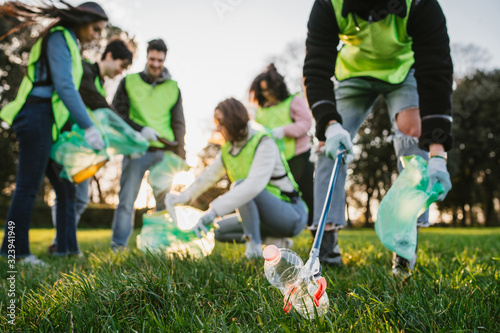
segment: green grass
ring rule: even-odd
[[[418,262],[413,278],[403,287],[390,273],[391,253],[382,246],[373,230],[345,230],[340,232],[340,244],[346,265],[341,269],[323,268],[323,276],[327,278],[330,310],[326,316],[309,321],[294,312],[287,315],[282,310],[282,296],[267,281],[263,275],[263,260],[246,260],[243,255],[244,245],[217,243],[212,255],[203,259],[184,259],[148,254],[135,250],[121,254],[115,254],[109,250],[110,230],[79,230],[78,237],[85,258],[49,258],[45,252],[54,235],[54,230],[36,229],[30,232],[32,252],[50,264],[50,268],[40,268],[17,266],[16,323],[14,327],[7,322],[7,262],[0,260],[0,331],[57,332],[312,332],[346,331],[351,332],[500,332],[500,229],[491,229],[423,229],[419,235]],[[307,260],[311,244],[311,237],[305,232],[296,238],[293,249]],[[131,249],[135,248],[136,232],[131,239]]]

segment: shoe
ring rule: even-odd
[[[291,238],[285,237],[281,238],[271,237],[266,237],[263,242],[266,245],[274,245],[278,247],[279,248],[286,248],[290,249],[293,246],[294,242]]]
[[[322,242],[320,248],[319,259],[320,263],[328,265],[328,266],[341,267],[343,266],[342,256],[341,255],[337,240],[338,238],[338,230],[330,230],[324,232]]]
[[[24,265],[33,265],[41,267],[44,267],[48,265],[43,261],[37,258],[35,255],[31,254],[26,257],[22,258],[19,260],[19,264]]]
[[[416,252],[411,261],[408,260],[394,253],[393,258],[393,262],[392,271],[394,275],[394,276],[402,278],[405,280],[412,276],[412,270],[414,269],[417,257]]]
[[[426,228],[430,227],[430,225],[429,221],[417,221],[417,227],[420,228]]]
[[[247,241],[246,243],[245,256],[246,258],[251,259],[258,258],[262,258],[262,244],[260,243],[255,243],[251,241]]]

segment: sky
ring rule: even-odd
[[[156,38],[163,38],[169,50],[165,64],[178,84],[182,92],[187,131],[186,140],[188,156],[192,158],[205,145],[213,127],[213,110],[219,102],[232,96],[246,103],[248,88],[253,79],[267,66],[269,58],[284,53],[286,45],[292,42],[305,42],[309,12],[315,0],[116,0],[100,1],[112,23],[126,31],[139,42],[139,48],[129,73],[141,71],[144,67],[147,41]],[[441,0],[440,3],[446,16],[451,43],[475,44],[487,50],[492,57],[490,66],[500,69],[500,36],[497,24],[500,13],[500,0]],[[70,0],[73,5],[82,2]]]

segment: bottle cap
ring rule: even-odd
[[[263,251],[263,256],[266,261],[272,261],[276,259],[279,256],[280,252],[277,246],[275,245],[268,245]]]

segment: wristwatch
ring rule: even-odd
[[[429,158],[437,157],[439,158],[443,158],[447,163],[447,152],[432,152],[434,153],[429,153]]]

